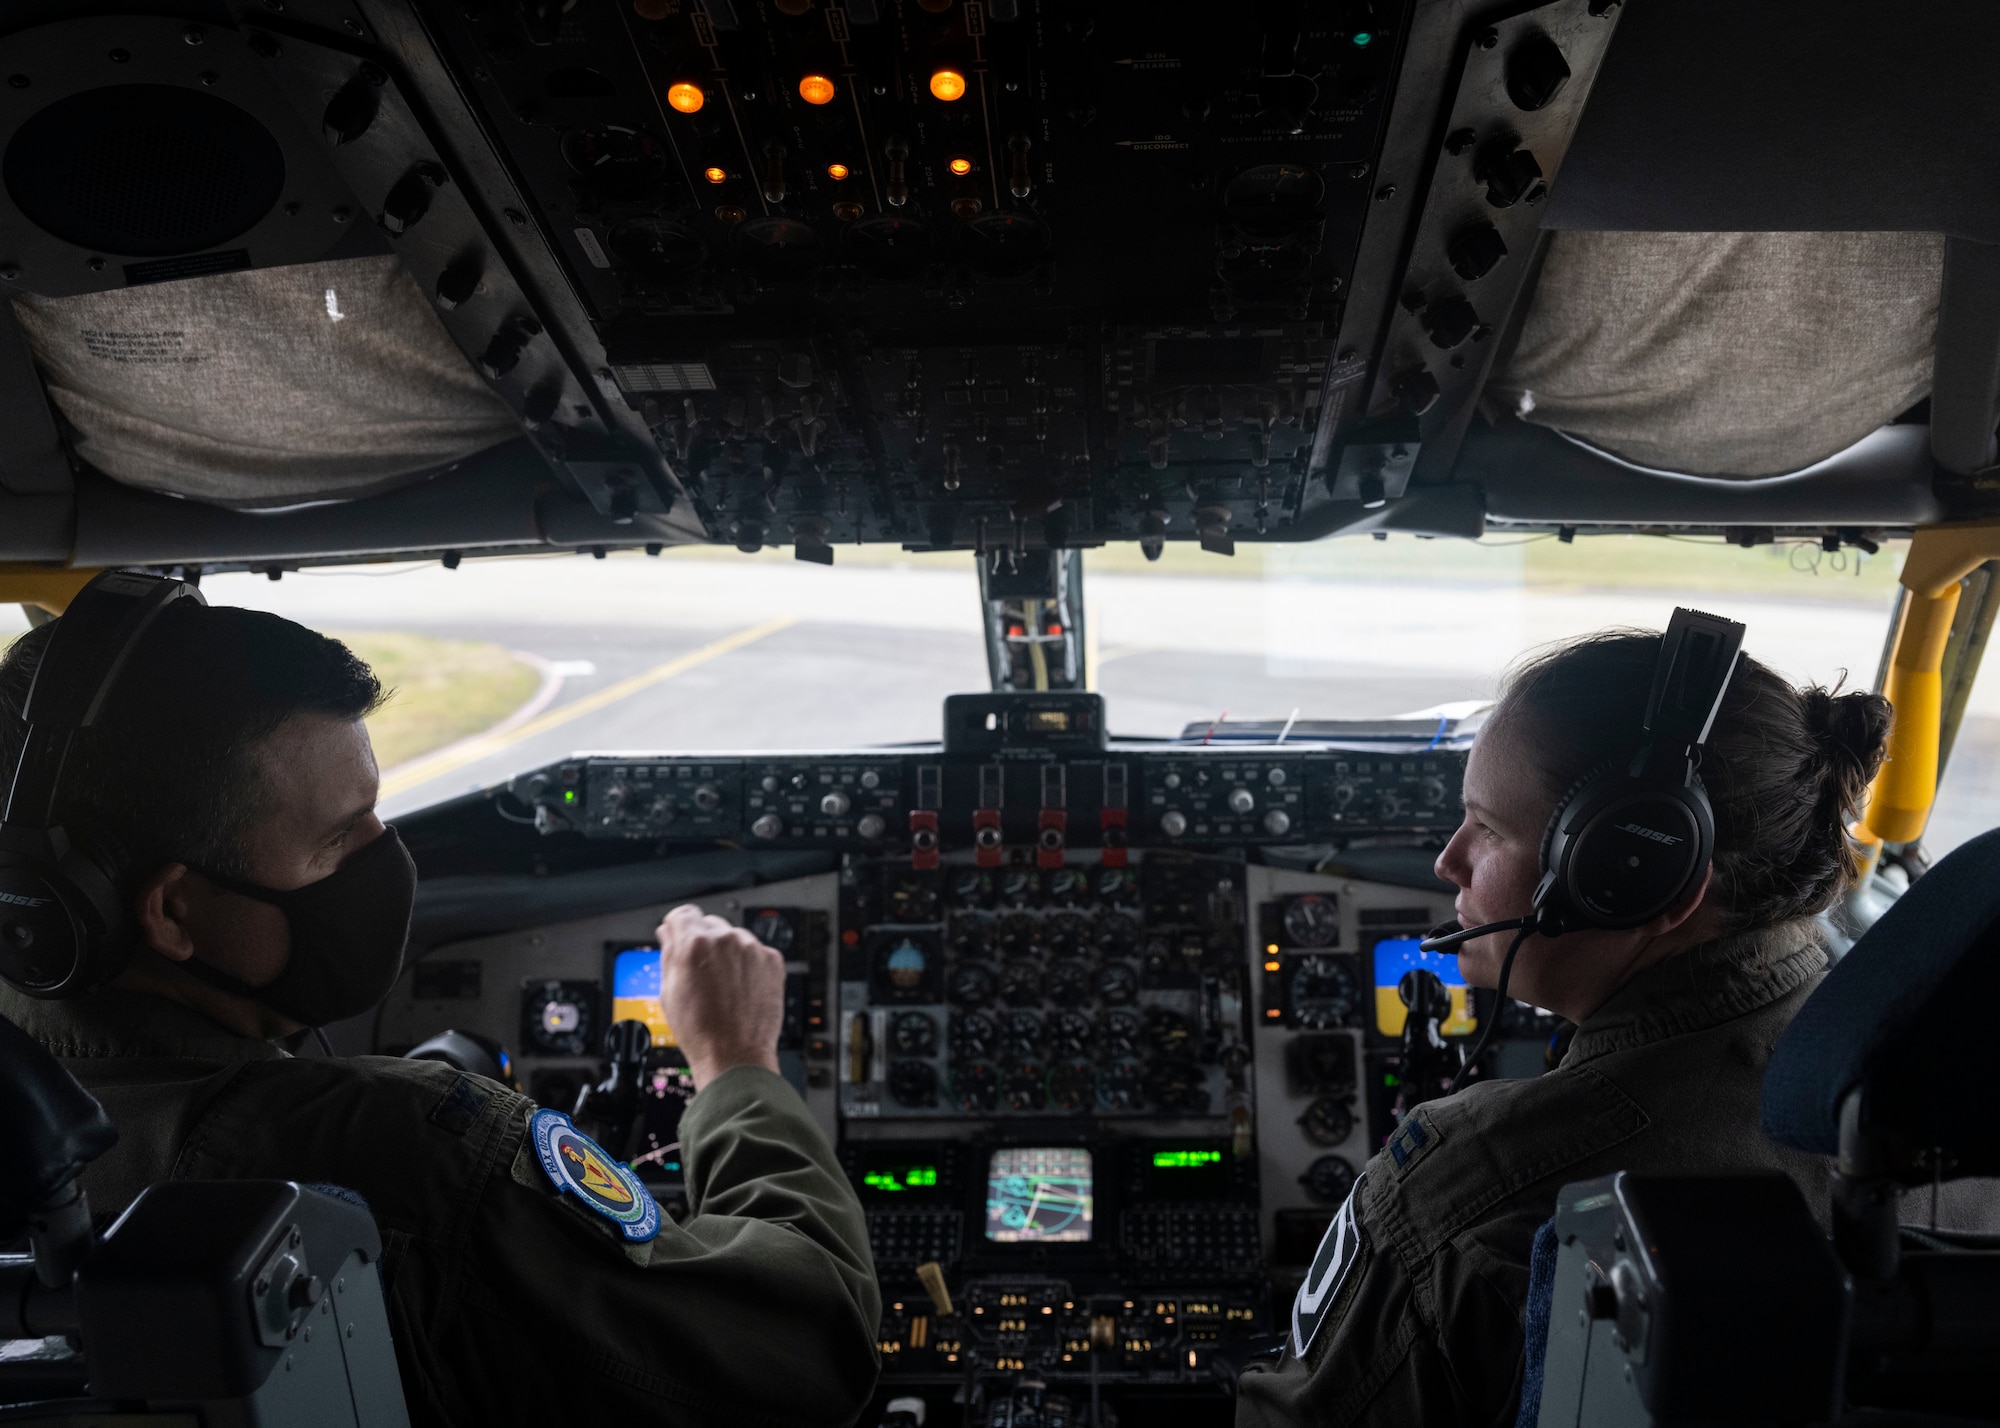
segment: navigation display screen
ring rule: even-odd
[[[989,1167],[986,1212],[986,1238],[996,1243],[1070,1243],[1091,1241],[1094,1197],[1093,1156],[1089,1150],[1071,1147],[1006,1148],[993,1152]]]
[[[1386,938],[1376,943],[1373,954],[1377,1030],[1384,1036],[1399,1037],[1405,1028],[1407,1012],[1397,990],[1403,975],[1419,967],[1436,973],[1445,986],[1453,1009],[1441,1026],[1442,1033],[1449,1036],[1471,1034],[1479,1027],[1468,1002],[1470,990],[1459,968],[1457,956],[1444,952],[1422,953],[1419,938]]]
[[[637,1020],[647,1024],[654,1046],[673,1046],[677,1044],[660,1006],[660,952],[656,947],[619,951],[614,958],[612,976],[612,1021]]]

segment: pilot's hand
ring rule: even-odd
[[[745,931],[688,904],[670,910],[657,929],[661,952],[660,1007],[688,1063],[697,1093],[722,1072],[740,1064],[778,1070],[776,1047],[783,1015],[785,972],[783,956]]]

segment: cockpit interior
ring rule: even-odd
[[[696,1083],[662,1006],[661,915],[691,903],[783,954],[778,1063],[859,1198],[882,1303],[864,1428],[1102,1428],[1235,1422],[1238,1378],[1283,1346],[1360,1177],[1421,1108],[1463,1085],[1539,1077],[1564,1060],[1572,1023],[1468,980],[1427,938],[1459,914],[1435,862],[1463,820],[1466,765],[1510,660],[1553,639],[1701,607],[1748,625],[1745,649],[1793,676],[1888,696],[1890,753],[1849,833],[1860,876],[1819,919],[1835,969],[1948,855],[2000,822],[2000,704],[1976,680],[2000,600],[2000,135],[1990,71],[2000,12],[1969,0],[1886,7],[1849,0],[1263,0],[1235,7],[1089,0],[5,0],[0,18],[0,577],[7,641],[58,616],[101,571],[144,572],[346,637],[430,723],[375,731],[383,803],[419,873],[403,968],[387,996],[296,1054],[436,1059],[572,1117],[676,1220],[691,1213],[680,1126]],[[1686,1326],[1729,1292],[1700,1243],[1764,1201],[1617,1201],[1660,1239],[1638,1270],[1605,1200],[1565,1199],[1556,1223],[1598,1268],[1558,1267],[1540,1424],[1991,1421],[1995,1266],[2000,1160],[1918,1135],[1868,1180],[1845,1121],[1839,1170],[1925,1234],[1923,1281],[1892,1314],[1836,1229],[1798,1323],[1721,1376],[1742,1395],[1717,1408]],[[27,1239],[0,1252],[0,1403],[0,1422],[87,1401],[134,1424],[189,1401],[101,1370],[111,1319],[34,1317]],[[357,1387],[349,1409],[191,1410],[180,1422],[398,1423]],[[1951,1133],[1996,1141],[1990,1105],[1968,1100]],[[1800,1397],[1756,1398],[1783,1361]],[[1646,1314],[1638,1273],[1682,1315]],[[783,1374],[785,1344],[741,1344]]]

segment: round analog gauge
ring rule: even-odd
[[[999,1076],[992,1064],[982,1061],[970,1061],[955,1065],[949,1072],[950,1095],[953,1102],[962,1112],[990,1112],[997,1106],[999,1093]]]
[[[999,895],[1003,904],[1013,907],[1033,906],[1037,902],[1040,891],[1040,880],[1035,870],[1024,868],[1009,868],[1002,873],[999,883]]]
[[[1001,998],[1008,1006],[1023,1007],[1036,1005],[1042,1000],[1041,971],[1033,963],[1018,963],[1005,966],[1001,973],[999,988]]]
[[[1356,1173],[1351,1164],[1341,1156],[1329,1154],[1315,1159],[1300,1179],[1310,1196],[1323,1203],[1334,1204],[1344,1201],[1352,1189],[1356,1179]]]
[[[1051,1066],[1047,1080],[1047,1092],[1050,1105],[1061,1111],[1074,1112],[1085,1110],[1092,1100],[1096,1078],[1094,1069],[1088,1059],[1071,1056],[1058,1061]]]
[[[1099,951],[1110,956],[1129,955],[1135,941],[1136,925],[1132,919],[1115,913],[1106,913],[1099,916],[1092,926],[1092,941]]]
[[[959,964],[952,967],[947,976],[947,997],[959,1006],[972,1007],[982,1005],[992,1000],[996,989],[995,977],[987,968],[974,964]]]
[[[929,230],[919,221],[893,216],[883,216],[854,223],[847,228],[843,241],[844,248],[873,277],[888,280],[904,278],[916,273],[930,259],[934,244]]]
[[[1030,1055],[1039,1049],[1043,1032],[1041,1019],[1034,1011],[1010,1011],[1000,1021],[1001,1042],[1004,1049],[1016,1055]]]
[[[1142,1030],[1142,1023],[1137,1013],[1129,1010],[1113,1010],[1101,1014],[1096,1021],[1096,1038],[1099,1051],[1121,1055],[1130,1054],[1136,1050]]]
[[[1088,945],[1089,923],[1083,916],[1073,913],[1061,913],[1047,919],[1042,926],[1043,945],[1055,955],[1069,955],[1082,950]]]
[[[1003,918],[999,926],[997,939],[1000,953],[1008,957],[1025,957],[1035,955],[1041,945],[1041,924],[1031,916],[1016,914]]]
[[[682,225],[661,219],[646,217],[626,220],[612,229],[609,235],[609,246],[621,262],[641,277],[664,281],[685,280],[702,267],[708,256],[707,247],[696,234]]]
[[[888,895],[890,921],[901,923],[931,923],[938,920],[939,900],[938,890],[932,880],[919,874],[910,874],[897,878]]]
[[[1006,1105],[1014,1111],[1032,1111],[1041,1109],[1045,1103],[1047,1084],[1047,1073],[1040,1064],[1030,1061],[1011,1063],[1001,1074],[1001,1091]]]
[[[1049,875],[1047,888],[1050,901],[1059,906],[1072,906],[1088,894],[1088,879],[1086,873],[1080,869],[1066,867],[1054,871]]]
[[[986,870],[975,868],[961,868],[953,871],[950,878],[950,894],[953,905],[964,908],[983,908],[991,905],[994,890],[993,879]]]
[[[975,1058],[990,1055],[997,1040],[997,1028],[993,1017],[983,1011],[954,1015],[949,1028],[950,1047],[954,1056],[962,1058]]]
[[[928,1056],[934,1054],[937,1044],[937,1029],[933,1018],[924,1012],[904,1012],[896,1015],[891,1026],[891,1043],[896,1052],[912,1056]]]
[[[982,273],[997,277],[1015,276],[1024,273],[1042,260],[1050,245],[1049,230],[1037,219],[1027,214],[1010,211],[995,211],[970,220],[963,231],[963,249],[969,262]]]
[[[1082,1013],[1074,1010],[1061,1010],[1052,1014],[1047,1021],[1047,1033],[1050,1047],[1059,1053],[1074,1055],[1089,1051],[1092,1039],[1092,1025],[1090,1019]]]
[[[951,935],[952,951],[963,957],[984,959],[993,956],[997,949],[997,937],[991,924],[968,918],[954,919]]]
[[[1187,1054],[1192,1048],[1193,1031],[1187,1019],[1179,1013],[1165,1008],[1155,1007],[1146,1012],[1144,1024],[1145,1042],[1151,1050],[1166,1056],[1179,1056]]]
[[[1048,1001],[1060,1006],[1075,1006],[1087,1000],[1091,989],[1091,967],[1086,963],[1072,958],[1055,963],[1049,971],[1045,985]]]
[[[1101,1109],[1113,1112],[1129,1112],[1141,1109],[1144,1103],[1145,1087],[1145,1070],[1137,1058],[1121,1056],[1112,1059],[1098,1070],[1095,1087],[1097,1102]]]
[[[897,1104],[909,1108],[924,1108],[935,1104],[939,1079],[934,1067],[926,1061],[895,1061],[890,1068],[889,1083],[890,1094]]]
[[[1246,231],[1259,236],[1276,237],[1298,228],[1317,213],[1325,192],[1325,184],[1312,169],[1296,163],[1275,163],[1257,166],[1243,172],[1230,182],[1223,193],[1223,205],[1230,219]]]
[[[747,925],[748,929],[759,942],[781,953],[790,952],[796,940],[796,933],[791,914],[775,909],[767,909],[754,912]]]
[[[664,148],[650,133],[626,126],[606,125],[573,130],[562,140],[562,154],[573,169],[595,181],[609,195],[635,195],[655,185],[666,172],[667,158]]]
[[[527,1018],[528,1041],[545,1052],[575,1055],[596,1049],[593,1005],[591,1000],[566,983],[544,983],[538,994],[539,1003]]]
[[[1346,960],[1335,955],[1319,954],[1298,959],[1292,973],[1288,995],[1289,1008],[1296,1025],[1317,1031],[1350,1024],[1359,1004],[1359,987],[1354,971]]]
[[[1338,941],[1339,921],[1337,904],[1332,898],[1314,893],[1294,898],[1285,908],[1282,921],[1288,942],[1294,946],[1312,948],[1332,946]]]
[[[766,277],[776,280],[803,278],[814,270],[823,258],[817,233],[811,226],[797,219],[779,216],[767,216],[742,223],[734,229],[734,241],[744,257]]]
[[[1110,1005],[1125,1005],[1136,999],[1139,987],[1138,972],[1126,962],[1108,962],[1099,967],[1094,978],[1094,990],[1099,1000]]]
[[[1352,1111],[1345,1102],[1331,1097],[1322,1097],[1314,1100],[1299,1121],[1308,1138],[1317,1144],[1329,1146],[1339,1145],[1348,1139],[1354,1130],[1355,1121]]]
[[[1147,1067],[1144,1080],[1146,1094],[1154,1104],[1164,1111],[1185,1114],[1203,1114],[1209,1109],[1210,1096],[1204,1071],[1190,1061],[1176,1058],[1164,1058],[1155,1061]]]

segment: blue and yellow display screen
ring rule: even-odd
[[[678,1045],[660,1007],[660,951],[656,948],[640,948],[617,952],[614,959],[612,977],[613,988],[612,1021],[637,1020],[647,1025],[654,1046]]]
[[[998,1243],[1067,1243],[1091,1241],[1094,1212],[1093,1156],[1089,1150],[1069,1147],[1002,1148],[993,1152],[989,1167],[986,1210],[986,1239]]]
[[[1377,1029],[1383,1036],[1400,1037],[1405,1027],[1407,1012],[1397,990],[1404,975],[1413,970],[1424,969],[1436,973],[1445,986],[1453,1009],[1440,1028],[1444,1035],[1464,1035],[1477,1031],[1477,1019],[1472,1015],[1469,1000],[1470,990],[1460,970],[1456,956],[1445,952],[1426,953],[1420,950],[1421,938],[1386,938],[1376,943],[1373,952],[1376,1019]]]

